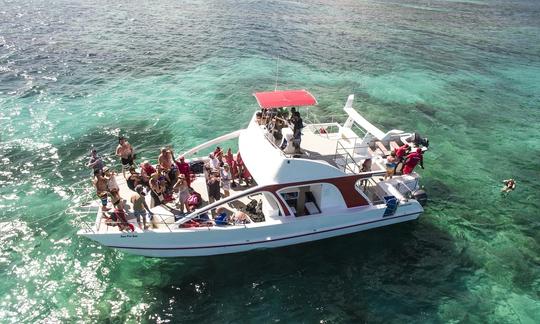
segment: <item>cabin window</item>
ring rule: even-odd
[[[321,184],[317,184],[315,185],[306,186],[284,189],[281,193],[280,191],[281,196],[288,206],[294,215],[298,217],[303,216],[321,214],[320,203]]]
[[[271,193],[265,192],[260,192],[249,195],[246,195],[232,201],[220,204],[214,208],[205,212],[201,212],[199,216],[195,219],[201,219],[209,221],[213,221],[216,225],[224,226],[231,225],[238,225],[250,223],[257,223],[266,221],[270,217],[278,217],[282,215],[280,207],[275,198]]]

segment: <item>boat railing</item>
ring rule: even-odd
[[[151,218],[147,224],[151,226],[155,229],[167,230],[168,232],[172,232],[175,224],[176,219],[174,214],[169,214],[153,213],[150,215],[147,212],[147,217],[151,216]],[[104,219],[103,215],[96,220],[98,221],[83,221],[79,220],[77,221],[81,228],[87,233],[92,233],[94,234],[102,232],[108,232],[111,225],[115,225],[122,224],[122,222],[114,221],[104,222],[105,218]],[[77,212],[78,215],[81,216],[86,214],[95,216],[98,211],[93,211],[91,212]],[[127,212],[127,214],[133,217],[133,212]],[[103,230],[102,226],[105,225],[107,229]]]
[[[232,195],[222,199],[209,204],[194,211],[182,218],[175,222],[175,224],[180,225],[196,217],[222,205],[236,200],[245,196],[251,195],[256,192],[263,191],[264,187],[258,186],[254,186],[256,187],[249,188],[245,190],[234,195]]]
[[[337,165],[342,168],[344,172],[356,173],[360,173],[362,168],[360,162],[359,164],[361,158],[367,158],[369,146],[360,142],[360,138],[357,137],[353,138],[343,138],[338,140],[336,145],[336,149],[334,157],[334,160]],[[355,158],[355,152],[366,152],[362,155],[359,155]]]
[[[270,143],[282,156],[287,157],[291,157],[284,152],[283,151],[280,146],[277,145],[274,140],[273,137],[272,133],[270,132],[265,131],[265,137]]]
[[[374,193],[374,197],[378,198],[371,201],[375,205],[380,204],[384,204],[385,202],[384,198],[385,194],[383,190],[377,185],[377,181],[373,178],[369,178],[369,185],[370,183],[369,189]]]
[[[196,146],[183,153],[182,155],[186,157],[196,154],[201,150],[208,148],[221,143],[225,141],[233,139],[239,137],[243,129],[240,129],[213,139],[211,140]]]
[[[308,110],[305,115],[303,119],[306,124],[327,124],[325,123],[332,124],[343,124],[349,116],[346,114],[325,114],[321,115],[322,117],[309,110]]]
[[[402,182],[398,182],[397,184],[397,188],[396,189],[401,193],[405,195],[411,195],[418,187],[419,182],[419,178],[418,177],[414,179],[414,184],[413,188],[409,187],[406,183]],[[402,190],[402,188],[405,188],[405,190]]]

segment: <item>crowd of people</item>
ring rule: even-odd
[[[131,213],[137,220],[138,226],[142,229],[148,229],[147,220],[148,215],[152,221],[153,215],[150,209],[161,204],[175,203],[175,207],[182,213],[191,212],[200,207],[203,201],[201,195],[192,188],[191,184],[197,177],[182,155],[176,160],[173,150],[169,148],[162,148],[159,153],[156,166],[152,164],[147,160],[143,161],[137,170],[135,162],[136,156],[133,148],[126,138],[120,136],[115,154],[121,161],[123,173],[127,186],[131,191],[130,203]],[[240,152],[234,156],[230,147],[225,154],[219,145],[208,157],[207,161],[203,166],[210,204],[230,195],[231,187],[235,187],[243,183],[247,186],[251,184],[252,178],[243,162]],[[107,223],[118,226],[122,230],[133,230],[132,225],[127,221],[126,204],[120,195],[120,189],[116,180],[116,173],[104,165],[103,159],[98,155],[96,150],[92,148],[87,166],[93,169],[93,182],[97,195],[101,201],[101,208]],[[151,205],[147,205],[145,197],[149,193],[151,197]],[[114,209],[108,207],[109,199]]]
[[[286,108],[270,109],[261,109],[261,111],[256,113],[256,120],[259,125],[264,125],[275,144],[287,153],[294,153],[298,154],[301,153],[300,147],[301,143],[302,131],[304,124],[299,112],[297,111],[295,107],[291,107],[289,119],[289,112]],[[290,137],[284,136],[282,130],[288,127],[292,129],[292,133]],[[289,152],[287,147],[291,147],[294,149]]]
[[[408,144],[404,144],[389,153],[391,154],[386,157],[386,174],[384,178],[385,180],[389,178],[391,179],[395,174],[404,174],[404,175],[412,173],[415,167],[419,164],[422,169],[424,169],[423,160],[423,152],[421,147],[417,147],[411,152],[412,147]]]

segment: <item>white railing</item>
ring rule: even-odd
[[[233,139],[239,137],[243,129],[241,129],[221,136],[213,139],[197,146],[196,146],[185,152],[183,154],[186,158],[191,155],[197,154],[199,151],[218,144],[225,141]]]
[[[180,225],[186,222],[191,219],[193,219],[200,215],[213,209],[219,206],[238,199],[244,196],[250,195],[254,193],[263,189],[263,187],[259,186],[255,186],[255,187],[247,189],[239,193],[214,202],[196,210],[184,217],[175,222],[175,224]]]
[[[338,114],[324,115],[320,118],[314,113],[309,110],[306,113],[305,117],[303,119],[306,124],[335,124],[335,123],[339,124],[343,124],[349,116],[346,114]]]

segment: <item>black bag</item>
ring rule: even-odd
[[[195,174],[202,174],[204,169],[204,162],[202,161],[198,161],[194,162],[190,162],[190,171]]]

